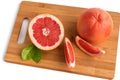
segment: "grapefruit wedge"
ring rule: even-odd
[[[64,49],[66,62],[68,66],[68,67],[73,68],[75,67],[75,55],[74,50],[70,41],[66,36],[65,41]]]
[[[33,44],[38,48],[42,50],[50,50],[54,49],[60,45],[64,37],[64,28],[62,23],[58,18],[53,15],[49,14],[41,14],[37,16],[32,19],[29,25],[28,31],[29,35],[30,38]]]
[[[91,56],[97,56],[95,55],[105,54],[105,51],[101,49],[96,47],[84,40],[78,36],[76,36],[75,40],[78,47],[84,52]]]

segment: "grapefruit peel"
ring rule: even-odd
[[[90,8],[86,10],[81,14],[80,15],[78,18],[77,23],[77,31],[80,36],[85,40],[91,43],[98,44],[106,40],[111,34],[113,30],[113,26],[114,26],[112,18],[110,14],[106,11],[102,9],[98,8]]]

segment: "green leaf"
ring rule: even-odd
[[[31,52],[34,47],[33,43],[32,45],[30,45],[26,47],[22,50],[22,60],[30,60],[32,58],[31,53]]]
[[[32,52],[32,57],[33,61],[35,61],[37,63],[41,60],[42,52],[38,49],[35,47],[34,46],[34,50]]]
[[[41,50],[40,50],[32,44],[33,45],[30,45],[23,49],[22,54],[22,60],[30,60],[31,59],[37,63],[41,60],[42,53]]]

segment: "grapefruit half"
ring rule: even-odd
[[[50,50],[54,49],[60,45],[64,37],[64,28],[62,23],[58,18],[53,15],[49,14],[41,14],[37,16],[32,19],[29,25],[28,31],[29,35],[30,38],[33,44],[38,48],[42,50]]]

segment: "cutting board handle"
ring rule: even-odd
[[[17,43],[19,44],[23,44],[25,40],[26,36],[29,23],[29,19],[28,18],[24,18],[22,21],[20,31],[18,37]]]

